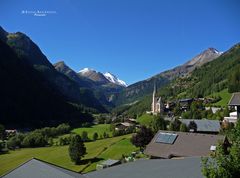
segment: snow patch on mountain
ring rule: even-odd
[[[81,70],[78,72],[82,74],[92,71],[96,71],[94,70],[89,68],[85,68]]]
[[[107,73],[104,73],[104,75],[106,78],[107,79],[112,83],[114,83],[118,85],[120,85],[126,87],[127,87],[127,84],[122,80],[121,80],[114,75],[109,72],[105,72]]]
[[[100,72],[97,72],[96,70],[88,68],[83,68],[85,69],[80,70],[78,73],[83,76],[87,77],[88,75],[93,74],[102,75],[104,78],[105,79],[110,82],[115,84],[118,85],[122,86],[127,87],[127,84],[122,80],[121,80],[111,73],[109,72],[104,73],[104,74]]]

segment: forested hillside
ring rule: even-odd
[[[205,97],[216,93],[221,91],[225,89],[229,92],[235,92],[240,91],[240,44],[236,44],[231,48],[219,57],[212,61],[207,63],[200,67],[198,67],[192,72],[185,76],[181,76],[175,79],[170,83],[164,87],[158,88],[158,95],[162,97],[166,101],[176,100],[176,99],[193,97],[191,98],[201,97]],[[151,99],[151,95],[144,98],[140,101],[124,110],[125,114],[136,115],[134,116],[141,114],[146,111],[150,109]]]
[[[43,76],[24,60],[19,58],[15,52],[6,44],[0,40],[0,79],[1,83],[0,92],[0,96],[1,100],[0,105],[0,123],[4,125],[7,128],[34,128],[38,127],[56,125],[60,123],[67,122],[71,124],[80,124],[81,122],[92,121],[91,115],[84,113],[83,108],[74,106],[66,102],[65,97],[61,95],[47,82]]]
[[[206,63],[212,61],[221,55],[221,52],[213,48],[208,48],[185,63],[172,69],[165,71],[162,72],[146,80],[140,81],[136,83],[129,86],[115,96],[116,96],[113,100],[113,101],[116,105],[127,104],[128,104],[137,100],[140,100],[146,96],[152,93],[153,87],[156,84],[158,88],[162,88],[168,84],[172,81],[179,77],[184,77],[188,75],[190,73],[196,68],[200,67]]]
[[[42,52],[38,46],[26,35],[20,32],[14,33],[9,33],[5,31],[0,26],[0,31],[1,35],[0,36],[3,41],[10,46],[20,59],[27,63],[35,69],[40,72],[45,79],[51,87],[55,88],[55,90],[65,97],[68,101],[74,103],[85,106],[91,108],[97,112],[106,112],[106,110],[101,104],[95,97],[92,91],[87,90],[83,88],[80,88],[79,84],[72,80],[68,77],[61,73],[56,70],[53,65],[49,62],[47,58]]]

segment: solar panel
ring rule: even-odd
[[[162,132],[158,134],[155,140],[156,143],[162,143],[169,144],[173,144],[176,139],[178,135],[177,134],[167,133],[162,133]]]

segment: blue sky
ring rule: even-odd
[[[145,79],[164,70],[172,68],[187,61],[203,50],[209,47],[214,47],[220,51],[226,50],[236,43],[240,41],[240,4],[238,0],[164,0],[57,0],[20,0],[1,0],[0,5],[0,25],[6,30],[10,32],[15,32],[20,31],[25,33],[37,44],[52,63],[63,60],[71,67],[77,71],[85,67],[92,68],[102,72],[110,71],[129,84]],[[48,11],[56,11],[56,14],[47,14],[47,16],[41,17],[30,14],[23,14],[22,11],[31,11],[39,10]]]

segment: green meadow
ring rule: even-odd
[[[26,161],[34,157],[45,161],[74,171],[83,173],[95,170],[96,164],[104,160],[111,159],[121,159],[122,155],[129,155],[134,151],[139,150],[130,143],[131,134],[127,135],[116,137],[98,140],[93,142],[89,142],[85,143],[86,149],[87,149],[87,153],[83,159],[81,165],[75,165],[70,159],[68,153],[68,146],[57,146],[37,148],[28,148],[20,149],[15,151],[11,151],[7,154],[0,155],[0,175],[1,175],[15,168]]]

